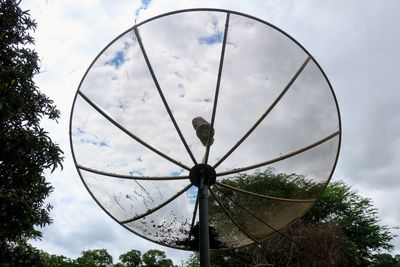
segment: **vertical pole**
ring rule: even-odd
[[[209,244],[209,234],[208,211],[208,186],[204,182],[204,178],[200,178],[199,195],[199,218],[200,230],[199,239],[200,263],[200,267],[210,267]]]

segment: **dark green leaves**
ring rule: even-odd
[[[132,250],[130,251],[125,253],[119,256],[119,259],[121,263],[121,266],[126,267],[137,267],[141,266],[142,262],[141,257],[141,252],[137,250]]]
[[[48,169],[54,171],[62,162],[62,152],[58,145],[53,142],[46,131],[41,126],[41,119],[57,120],[60,114],[53,102],[35,86],[33,78],[40,71],[37,54],[32,48],[34,40],[30,33],[36,29],[36,22],[30,18],[29,12],[21,10],[18,1],[8,0],[0,0],[0,132],[0,255],[1,259],[10,259],[9,265],[18,266],[18,263],[12,262],[13,255],[19,251],[29,251],[29,249],[23,250],[25,240],[32,238],[39,238],[41,234],[36,227],[42,227],[52,222],[48,213],[52,207],[44,202],[45,198],[53,191],[51,185],[45,180],[44,171]]]
[[[106,249],[96,249],[94,250],[87,250],[82,252],[80,257],[76,259],[76,263],[80,266],[95,267],[111,267],[113,263],[112,256],[108,253]]]
[[[173,267],[173,263],[172,260],[168,259],[163,251],[152,249],[143,254],[142,259],[144,266],[149,267]]]
[[[391,242],[394,236],[390,231],[389,227],[381,224],[377,211],[370,199],[362,196],[356,191],[342,181],[337,181],[328,185],[315,206],[300,220],[281,232],[258,244],[228,251],[213,251],[211,258],[212,266],[253,266],[259,264],[272,264],[276,266],[369,266],[377,261],[382,266],[396,266],[394,265],[382,265],[382,262],[397,262],[386,255],[382,254],[378,257],[382,251],[393,249]],[[250,175],[242,175],[222,182],[249,191],[255,188],[264,188],[263,194],[275,196],[284,195],[288,197],[314,195],[322,189],[318,184],[314,184],[301,176],[281,174],[274,174],[270,171]],[[266,206],[259,200],[253,203],[242,195],[224,189],[216,192],[222,199],[229,194],[229,197],[238,203],[248,206],[251,211],[257,211],[258,206]],[[235,207],[229,207],[232,214],[239,223],[243,215],[235,215]],[[188,262],[188,266],[196,266],[196,255]],[[215,214],[210,213],[211,220],[223,211]],[[221,219],[217,218],[222,232],[223,226]],[[243,221],[242,227],[246,226],[247,221]],[[247,230],[251,233],[249,226]]]

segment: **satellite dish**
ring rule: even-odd
[[[341,138],[340,114],[334,93],[326,76],[316,61],[298,42],[278,28],[257,18],[233,11],[212,9],[193,9],[172,12],[149,19],[125,31],[104,48],[89,67],[81,81],[73,103],[70,124],[70,142],[75,165],[84,184],[93,198],[108,215],[130,231],[148,240],[177,249],[196,250],[200,247],[202,261],[205,265],[209,243],[211,248],[230,248],[239,247],[264,240],[304,215],[314,204],[331,177],[337,162]]]

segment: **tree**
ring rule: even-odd
[[[126,267],[138,267],[140,266],[142,262],[141,257],[141,252],[137,250],[134,249],[130,251],[123,254],[119,256],[119,259],[121,263],[121,266]]]
[[[41,259],[41,260],[44,264],[44,266],[59,267],[74,267],[79,266],[79,265],[73,262],[75,261],[65,256],[52,254],[46,253],[48,252],[41,251],[40,255]]]
[[[93,250],[88,250],[81,252],[81,256],[80,257],[76,259],[76,263],[81,266],[90,267],[111,267],[113,263],[113,261],[112,256],[108,253],[106,249],[95,249]]]
[[[143,254],[142,259],[144,266],[149,267],[173,267],[173,263],[172,260],[167,258],[165,252],[158,250],[154,249],[152,249]]]
[[[0,254],[3,263],[13,264],[18,245],[23,245],[28,238],[39,238],[42,234],[36,229],[51,223],[49,212],[52,207],[44,202],[45,198],[50,194],[53,188],[45,179],[44,172],[47,168],[53,171],[62,163],[62,152],[58,145],[52,142],[48,134],[40,125],[41,119],[46,117],[51,120],[57,120],[60,114],[52,100],[39,91],[33,80],[34,75],[39,73],[38,55],[32,48],[34,40],[30,34],[36,27],[35,21],[31,19],[28,11],[22,11],[19,5],[20,1],[6,0],[0,0],[0,132]]]
[[[1,258],[1,262],[0,266],[10,267],[13,266],[27,266],[44,267],[48,266],[42,261],[41,252],[29,244],[24,240],[23,240],[18,243],[18,246],[13,246],[10,251],[6,256],[8,258]]]
[[[259,264],[273,264],[273,266],[367,266],[373,263],[375,255],[384,250],[389,250],[393,248],[390,242],[394,236],[387,226],[380,225],[377,211],[373,206],[370,199],[362,197],[354,190],[341,181],[337,181],[329,184],[317,203],[302,219],[264,241],[258,244],[237,249],[211,252],[211,261],[213,266],[253,266]],[[250,191],[255,187],[263,189],[265,195],[292,197],[298,194],[302,196],[312,195],[322,189],[321,184],[313,184],[301,176],[293,174],[275,174],[271,169],[264,172],[251,175],[242,174],[235,178],[223,182]],[[257,211],[258,206],[262,205],[259,201],[255,201],[244,194],[237,194],[228,190],[223,191],[219,190],[213,190],[222,200],[228,193],[233,202],[238,203],[251,209]],[[216,208],[212,207],[214,211],[210,211],[211,216],[210,220],[221,229],[225,223]],[[240,218],[240,213],[233,207],[229,207],[229,211],[233,214],[235,218]],[[188,261],[189,266],[195,266],[196,255]]]
[[[347,185],[342,181],[337,181],[329,185],[324,192],[317,205],[301,220],[308,225],[313,225],[330,222],[339,225],[347,240],[347,251],[346,256],[352,266],[365,266],[373,260],[375,254],[385,250],[390,250],[394,248],[390,242],[394,236],[390,231],[388,226],[383,226],[379,224],[380,220],[377,214],[377,209],[373,207],[371,199],[360,196],[358,192]]]
[[[387,253],[381,253],[383,254],[378,254],[374,256],[374,258],[373,263],[369,266],[374,267],[400,267],[400,254],[395,255],[394,257],[391,255]]]

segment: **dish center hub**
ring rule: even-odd
[[[203,179],[203,183],[208,186],[210,186],[214,184],[216,180],[216,173],[213,167],[210,166],[202,163],[203,164],[198,164],[193,167],[190,171],[189,176],[191,182],[194,186],[199,187],[201,182],[201,179]]]

